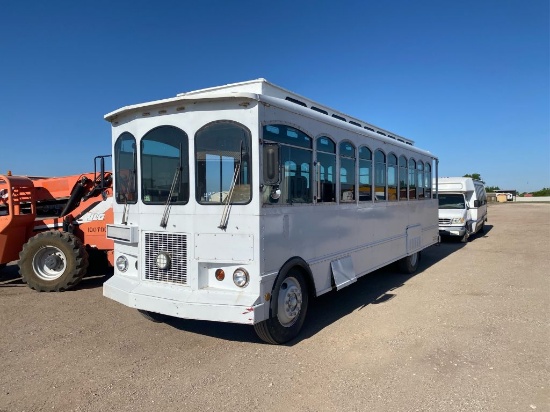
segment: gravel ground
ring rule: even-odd
[[[151,323],[131,309],[102,297],[103,275],[84,280],[76,290],[62,293],[36,293],[21,282],[14,264],[0,272],[0,411],[371,411],[550,411],[550,204],[505,204],[490,204],[487,231],[465,244],[449,241],[425,250],[419,272],[414,276],[397,275],[390,267],[365,276],[352,286],[313,301],[301,338],[281,347],[261,343],[249,326],[172,319],[165,323]]]

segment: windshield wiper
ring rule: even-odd
[[[171,187],[168,196],[162,218],[160,224],[161,228],[166,228],[170,211],[171,204],[172,202],[172,198],[174,193],[178,178],[182,169],[182,163],[181,159],[182,147],[180,143],[179,158],[179,163],[176,169]]]
[[[124,194],[124,206],[121,223],[125,225],[127,225],[128,219],[128,212],[129,210],[128,205],[128,201],[127,194]]]
[[[160,224],[161,228],[166,228],[167,226],[168,219],[173,195],[180,172],[182,166],[178,166],[176,169],[171,187],[166,202],[165,207],[162,218]]]
[[[229,218],[231,201],[233,196],[234,190],[240,171],[240,167],[242,162],[243,156],[243,144],[241,140],[240,151],[240,158],[235,168],[234,176],[227,196],[226,195],[226,200],[223,212],[222,213],[220,224],[218,228],[226,231]]]

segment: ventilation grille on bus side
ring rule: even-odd
[[[187,240],[185,235],[181,235],[160,233],[145,233],[145,279],[164,282],[183,284],[187,284]],[[156,263],[157,255],[161,252],[167,252],[172,260],[169,269],[159,269]]]

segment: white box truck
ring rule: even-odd
[[[487,221],[487,197],[484,183],[480,181],[465,177],[445,177],[438,178],[439,210],[439,232],[440,236],[458,236],[462,242],[467,242],[468,238],[479,231],[483,231],[485,222]]]

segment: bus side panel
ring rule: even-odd
[[[321,294],[331,289],[331,262],[351,255],[356,276],[361,276],[395,261],[407,255],[407,229],[412,221],[417,226],[425,227],[428,222],[432,227],[429,231],[418,230],[421,234],[415,252],[437,241],[438,228],[437,217],[437,202],[430,208],[432,212],[427,212],[428,201],[389,204],[369,205],[359,208],[355,205],[350,207],[317,205],[286,207],[277,209],[273,208],[265,208],[266,214],[262,217],[263,239],[267,252],[263,256],[264,273],[276,272],[290,257],[299,256],[309,264],[313,275],[317,294]]]

